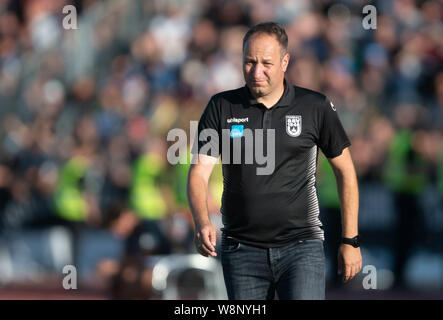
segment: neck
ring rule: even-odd
[[[278,88],[269,94],[265,96],[259,97],[257,99],[258,102],[263,104],[265,107],[269,109],[273,106],[279,101],[283,94],[285,88],[283,82]]]

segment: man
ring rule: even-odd
[[[198,161],[190,167],[188,183],[188,197],[195,224],[195,244],[199,253],[205,256],[216,256],[216,231],[210,221],[206,204],[208,180],[219,155],[220,150],[231,153],[223,163],[224,187],[221,210],[224,224],[220,252],[226,286],[229,299],[273,299],[277,290],[278,299],[325,299],[325,261],[323,245],[324,236],[320,221],[315,179],[318,146],[327,157],[335,173],[342,207],[342,236],[348,244],[341,244],[339,251],[339,268],[344,274],[344,282],[352,278],[361,270],[361,257],[358,234],[358,189],[355,171],[348,148],[350,143],[336,113],[335,108],[322,94],[291,85],[283,78],[290,58],[287,52],[287,36],[285,30],[277,24],[270,22],[256,25],[248,31],[243,40],[243,69],[246,87],[220,93],[212,97],[199,122],[198,133],[211,129],[210,139],[198,138],[192,150]],[[259,161],[238,163],[232,162],[233,147],[220,146],[222,132],[227,129],[231,132],[230,140],[242,142],[240,150],[246,160],[249,151],[245,136],[246,129],[263,130],[265,135],[276,139],[263,139],[267,152],[274,156],[274,170],[267,174],[258,174]],[[205,153],[207,143],[211,148],[211,155]],[[255,148],[261,146],[255,141]]]

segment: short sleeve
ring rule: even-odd
[[[340,155],[345,148],[351,145],[348,137],[337,114],[335,106],[326,97],[319,107],[318,121],[319,131],[317,144],[323,152],[327,158],[333,158]]]
[[[219,158],[218,157],[220,154],[220,139],[219,139],[221,130],[220,129],[220,114],[216,104],[212,97],[204,110],[198,124],[198,129],[194,138],[194,142],[191,151],[192,154],[203,154],[215,157]]]

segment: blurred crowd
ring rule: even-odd
[[[166,157],[167,149],[173,143],[165,138],[171,128],[182,128],[188,133],[190,120],[197,121],[210,96],[218,92],[243,86],[242,65],[242,39],[249,26],[264,21],[277,21],[285,27],[289,38],[290,64],[286,78],[294,84],[324,93],[335,105],[352,143],[351,151],[361,185],[372,184],[383,186],[393,197],[398,221],[389,230],[396,259],[393,272],[401,279],[404,265],[416,240],[424,235],[419,197],[426,191],[433,190],[441,214],[443,191],[443,4],[439,1],[400,0],[383,1],[345,0],[341,1],[275,0],[108,0],[0,0],[0,234],[58,225],[66,226],[76,236],[85,228],[107,229],[118,238],[125,239],[126,255],[143,250],[153,254],[192,253],[192,224],[186,198],[187,164],[170,165]],[[334,182],[326,162],[320,160],[318,183],[320,199],[325,212],[339,210]],[[210,211],[218,218],[222,180],[219,165],[211,180]],[[77,10],[77,29],[63,29],[63,6],[72,4]],[[363,7],[369,4],[377,9],[376,29],[363,29]],[[326,228],[337,228],[337,219],[324,216]],[[102,272],[115,273],[115,266],[109,261],[101,266]],[[443,240],[441,229],[434,232]]]

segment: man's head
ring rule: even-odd
[[[271,22],[267,22],[258,24],[248,30],[243,40],[243,71],[246,83],[254,95],[258,98],[271,94],[283,84],[284,74],[287,68],[289,61],[289,54],[287,53],[288,39],[286,32],[279,24]]]

